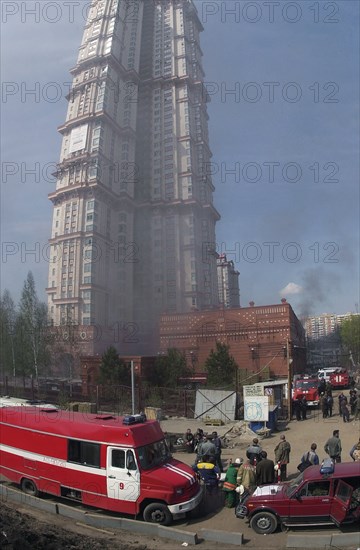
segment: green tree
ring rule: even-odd
[[[34,277],[31,271],[29,271],[22,290],[19,306],[19,313],[16,323],[16,359],[23,377],[30,374],[34,374],[37,381],[40,372],[49,364],[50,356],[47,346],[46,333],[47,335],[47,308],[45,303],[39,301],[36,290]]]
[[[205,363],[205,368],[208,374],[207,385],[210,387],[225,388],[223,387],[233,386],[235,381],[236,371],[238,367],[234,359],[230,354],[228,345],[217,342],[216,345],[216,350],[211,350],[211,351]]]
[[[187,365],[185,354],[175,348],[171,348],[167,350],[167,354],[159,356],[155,362],[154,368],[150,376],[151,382],[155,385],[162,387],[174,387],[178,386],[178,378],[189,376],[191,371]]]
[[[14,338],[14,334],[17,315],[14,302],[8,290],[4,290],[3,295],[0,300],[0,362],[2,375],[12,373],[14,376],[16,373],[15,351]]]
[[[112,345],[103,353],[101,361],[98,380],[100,384],[109,385],[122,385],[129,386],[131,383],[131,369],[130,365],[121,360],[116,349]]]
[[[344,347],[346,347],[348,351],[352,353],[352,356],[355,362],[358,364],[360,363],[360,315],[353,315],[348,319],[344,320],[341,326],[340,332],[341,336],[341,340]]]

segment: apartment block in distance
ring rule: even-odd
[[[205,90],[199,34],[203,29],[193,0],[93,0],[75,66],[71,71],[73,78],[65,123],[60,128],[62,144],[55,191],[49,197],[53,204],[53,219],[51,237],[51,258],[47,291],[50,317],[54,326],[77,325],[87,346],[86,353],[99,353],[110,344],[114,344],[122,355],[158,352],[158,321],[161,313],[181,313],[219,306],[215,248],[215,224],[220,217],[213,204],[213,182],[205,169],[211,158],[208,136],[207,94]]]
[[[308,339],[317,340],[323,337],[328,336],[334,333],[341,325],[343,321],[349,319],[353,316],[358,314],[351,313],[339,314],[330,313],[326,313],[316,316],[312,316],[305,319],[304,324],[305,330]]]

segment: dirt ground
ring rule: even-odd
[[[60,517],[22,507],[18,509],[10,502],[2,502],[0,509],[0,547],[5,549],[24,550],[36,548],[38,550],[56,550],[61,548],[95,550],[170,550],[181,546],[181,542],[168,541],[121,531],[115,533],[93,529]],[[332,418],[324,419],[319,411],[310,411],[307,421],[293,421],[287,425],[279,425],[280,431],[260,442],[263,449],[267,451],[270,458],[274,458],[274,450],[281,434],[285,434],[292,447],[288,475],[293,477],[297,472],[296,467],[303,453],[308,450],[312,442],[317,442],[320,459],[326,456],[323,448],[326,441],[334,429],[339,429],[343,448],[342,461],[350,461],[349,452],[353,445],[360,438],[360,422],[344,423],[335,410],[335,414]],[[243,533],[245,545],[249,548],[278,549],[286,548],[287,534],[280,531],[268,536],[256,535],[245,521],[236,518],[233,510],[221,507],[221,491],[216,501],[206,503],[206,515],[196,520],[179,520],[173,527],[199,533],[202,528],[215,529]],[[230,458],[245,457],[245,450],[254,435],[250,431],[229,440],[229,447],[224,450],[222,455],[225,468]],[[230,428],[225,426],[220,428],[206,427],[194,420],[180,419],[170,419],[161,423],[163,430],[168,432],[185,433],[187,428],[203,427],[207,431],[217,430],[221,436]],[[175,457],[191,465],[194,460],[194,454],[175,453]],[[210,550],[218,548],[222,546],[204,542],[200,546]],[[304,534],[319,533],[315,530],[305,530]],[[336,527],[325,532],[340,533]]]
[[[57,550],[62,549],[95,550],[170,550],[174,548],[174,542],[130,533],[124,531],[118,532],[105,531],[93,529],[71,521],[27,507],[16,510],[13,503],[2,503],[0,510],[0,548],[6,550]]]

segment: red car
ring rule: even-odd
[[[236,510],[237,517],[247,518],[256,533],[265,534],[272,534],[279,525],[286,527],[295,526],[339,525],[359,521],[360,515],[360,462],[333,464],[332,461],[329,473],[322,473],[323,468],[319,466],[311,466],[291,481],[277,484],[258,487],[252,495],[248,496]]]

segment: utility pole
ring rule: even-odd
[[[292,364],[293,360],[291,356],[291,342],[287,339],[286,346],[287,367],[288,381],[288,421],[291,421],[292,415],[292,411],[291,413],[292,407]]]

